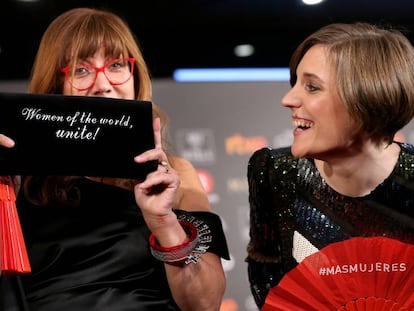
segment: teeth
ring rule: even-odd
[[[312,124],[311,122],[308,122],[304,120],[294,120],[293,122],[294,126],[299,127],[306,128],[310,128]]]

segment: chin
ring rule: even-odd
[[[304,149],[297,147],[294,143],[291,147],[291,151],[294,157],[299,158],[305,157],[307,154]]]

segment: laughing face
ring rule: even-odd
[[[356,141],[357,128],[356,123],[350,116],[344,103],[342,103],[338,95],[336,86],[341,81],[335,81],[335,77],[333,69],[329,62],[328,51],[323,45],[315,45],[308,50],[298,65],[297,70],[297,81],[290,91],[282,98],[282,105],[291,109],[291,115],[294,127],[293,135],[294,139],[292,146],[292,152],[295,157],[309,157],[321,159],[338,154],[344,155],[352,144]]]

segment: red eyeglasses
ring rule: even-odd
[[[103,72],[105,76],[112,85],[120,85],[126,83],[131,78],[134,69],[135,59],[133,58],[123,58],[119,59],[113,60],[101,67],[97,67],[86,64],[78,64],[74,66],[68,66],[61,69],[60,71],[64,73],[67,81],[76,89],[80,91],[89,89],[95,84],[98,73]]]

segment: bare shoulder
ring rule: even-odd
[[[177,172],[183,170],[195,170],[195,169],[192,163],[186,159],[182,157],[177,156],[168,157],[171,164],[177,171]]]
[[[211,210],[207,195],[202,185],[201,181],[197,172],[195,168],[191,162],[184,158],[180,157],[171,157],[169,160],[172,166],[177,172],[180,177],[180,188],[177,197],[176,204],[176,208],[179,209],[191,211],[209,211]]]

